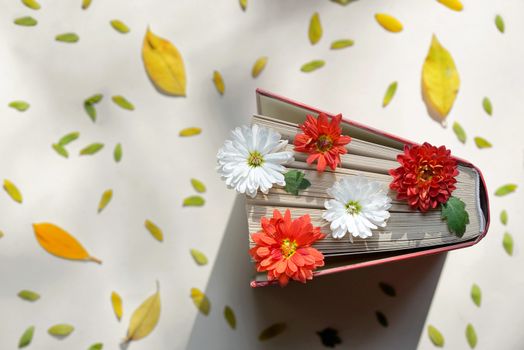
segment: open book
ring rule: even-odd
[[[316,242],[313,246],[325,256],[325,265],[314,272],[316,276],[372,264],[443,251],[474,244],[485,234],[489,222],[488,201],[483,180],[479,170],[465,161],[458,160],[458,172],[456,188],[452,195],[465,203],[469,219],[466,231],[461,237],[450,233],[446,221],[441,218],[441,212],[438,208],[424,213],[410,208],[406,201],[396,201],[396,194],[388,188],[392,178],[388,170],[398,168],[397,155],[403,153],[403,145],[412,143],[348,121],[342,121],[342,134],[352,136],[352,141],[347,146],[348,153],[341,156],[341,163],[334,171],[328,168],[322,173],[317,172],[315,166],[306,164],[307,154],[294,152],[295,160],[287,165],[288,170],[298,169],[303,172],[312,185],[297,195],[289,194],[281,187],[276,186],[270,189],[268,195],[258,192],[255,198],[246,197],[246,209],[250,234],[260,231],[262,217],[271,216],[275,208],[283,212],[290,207],[293,219],[309,213],[313,226],[321,226],[321,231],[326,234],[325,238]],[[343,177],[361,176],[380,182],[393,200],[389,210],[390,216],[386,227],[373,230],[373,235],[365,239],[356,237],[351,240],[346,237],[339,239],[331,237],[329,223],[321,217],[325,211],[324,202],[330,198],[326,190]],[[304,122],[307,114],[317,115],[320,111],[263,91],[257,90],[258,113],[252,117],[252,123],[272,129],[281,134],[282,138],[289,141],[288,150],[293,151],[293,139],[301,131],[298,125]],[[262,286],[268,284],[266,273],[258,273],[251,286]],[[254,243],[250,238],[250,246],[254,247]]]

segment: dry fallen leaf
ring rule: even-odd
[[[159,321],[161,309],[161,302],[158,281],[157,283],[157,291],[143,302],[134,312],[131,317],[126,338],[124,339],[124,343],[128,343],[131,341],[135,341],[143,338],[150,334],[154,329]]]

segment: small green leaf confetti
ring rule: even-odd
[[[473,284],[471,288],[471,293],[470,291],[471,297],[471,298],[476,306],[480,307],[481,305],[482,294],[481,291],[480,287],[476,284]]]
[[[200,134],[202,130],[201,128],[197,127],[191,127],[183,129],[179,132],[179,136],[184,137],[194,136]]]
[[[305,173],[297,170],[291,170],[284,174],[285,182],[285,191],[298,196],[299,190],[303,190],[311,186],[310,180],[305,179]]]
[[[36,26],[38,22],[37,21],[37,20],[30,16],[26,16],[24,17],[16,18],[14,21],[15,24],[22,26]]]
[[[69,335],[74,331],[74,327],[72,325],[68,324],[56,324],[48,329],[48,333],[51,335],[58,337],[65,337]]]
[[[393,82],[389,85],[383,98],[383,100],[382,107],[386,107],[390,102],[394,96],[398,85],[396,81],[394,82]]]
[[[146,220],[144,224],[146,228],[154,238],[161,242],[163,241],[163,233],[161,229],[155,224],[151,221],[150,220]]]
[[[80,132],[71,132],[67,134],[63,136],[62,136],[58,142],[59,145],[64,146],[78,139],[80,134],[78,133]]]
[[[124,34],[129,32],[130,30],[128,26],[126,24],[119,20],[115,19],[115,20],[110,21],[111,26],[117,31]]]
[[[229,326],[233,329],[236,329],[236,317],[234,312],[232,308],[231,307],[226,305],[224,309],[224,317]]]
[[[35,327],[33,326],[31,326],[27,328],[19,339],[18,348],[23,348],[29,345],[31,342],[33,338]]]
[[[56,36],[55,39],[56,41],[68,43],[75,43],[79,41],[79,36],[75,33],[64,33]]]
[[[518,186],[515,184],[508,184],[500,186],[495,192],[495,195],[498,196],[504,196],[509,194],[513,192],[517,189]]]
[[[439,347],[443,347],[444,345],[444,339],[443,335],[434,327],[435,326],[429,325],[427,329],[429,337],[431,341],[435,346]]]
[[[101,94],[94,94],[85,100],[85,103],[94,104],[98,103],[103,99],[103,95]]]
[[[253,78],[257,78],[261,73],[264,69],[267,64],[269,58],[264,56],[257,59],[252,68],[252,76]]]
[[[98,206],[98,213],[100,213],[108,204],[111,200],[113,195],[113,191],[111,189],[107,189],[102,195]]]
[[[476,145],[479,149],[487,148],[491,148],[492,146],[492,144],[488,141],[485,139],[481,137],[476,137],[475,136],[474,141]]]
[[[52,144],[52,147],[57,153],[65,158],[68,158],[69,154],[67,150],[61,145],[59,144]]]
[[[91,345],[88,350],[102,350],[103,348],[103,343],[96,343],[92,345]]]
[[[507,232],[506,232],[503,237],[503,246],[507,254],[511,256],[513,255],[513,245],[514,247],[513,237]]]
[[[37,293],[33,291],[27,290],[22,290],[17,294],[21,299],[33,302],[33,301],[37,301],[40,297],[41,296]]]
[[[322,27],[319,15],[316,11],[312,16],[310,20],[309,28],[308,32],[308,36],[311,44],[314,45],[319,42],[321,38],[323,33]]]
[[[206,186],[200,181],[198,179],[192,178],[191,181],[191,183],[193,187],[196,191],[200,193],[204,193],[206,190]]]
[[[23,199],[22,195],[20,191],[14,183],[9,180],[5,179],[4,182],[3,187],[6,192],[14,201],[18,203],[22,203]]]
[[[120,143],[119,143],[115,146],[113,154],[115,162],[120,162],[122,158],[122,147]]]
[[[383,282],[379,282],[379,286],[380,288],[384,293],[385,294],[391,297],[395,297],[396,296],[396,292],[395,288],[391,285],[387,283]]]
[[[92,143],[81,150],[79,154],[82,155],[92,155],[96,153],[101,150],[104,146],[104,144],[100,143]]]
[[[248,3],[248,0],[239,0],[239,3],[243,11],[246,11]]]
[[[11,101],[8,106],[22,112],[26,111],[30,107],[29,103],[28,103],[24,101]]]
[[[467,138],[465,131],[459,123],[455,121],[453,124],[452,128],[459,141],[462,143],[465,143]]]
[[[198,265],[202,266],[207,264],[208,262],[208,260],[204,253],[203,253],[200,251],[195,249],[191,249],[190,252],[193,258]]]
[[[207,316],[209,313],[211,308],[211,304],[208,298],[207,297],[200,289],[196,288],[191,288],[191,297],[193,301],[193,302],[199,311],[203,314]]]
[[[493,108],[490,100],[488,97],[484,97],[483,102],[482,100],[482,105],[484,110],[487,114],[491,116],[493,111]]]
[[[497,14],[495,18],[495,22],[496,26],[499,31],[499,32],[504,33],[505,31],[505,24],[503,18],[499,15]]]
[[[90,5],[92,0],[82,0],[82,9],[86,10]]]
[[[35,10],[39,10],[41,7],[39,3],[35,0],[22,0],[22,3],[29,8]]]
[[[476,347],[477,343],[477,335],[474,328],[472,324],[469,323],[466,328],[465,335],[466,333],[466,338],[471,349],[473,349]]]
[[[385,315],[380,311],[377,311],[375,312],[377,320],[379,323],[381,325],[386,328],[388,327],[388,321]]]
[[[265,341],[273,338],[279,335],[284,332],[287,328],[287,327],[286,323],[280,322],[282,323],[276,323],[268,327],[261,332],[258,337],[259,341]]]
[[[507,225],[508,219],[508,215],[506,210],[502,210],[500,214],[500,220],[503,225]]]
[[[112,100],[115,104],[124,109],[132,111],[135,109],[134,105],[130,102],[124,97],[120,95],[117,95],[112,97]]]
[[[300,70],[305,73],[312,72],[323,67],[325,65],[325,61],[321,60],[313,60],[309,62],[302,65]]]
[[[350,47],[354,45],[354,41],[350,39],[341,39],[332,42],[330,48],[332,50],[336,50],[345,48]]]
[[[441,218],[447,220],[448,229],[458,237],[462,237],[466,229],[466,225],[469,224],[469,215],[465,209],[465,203],[457,197],[451,196],[446,203],[442,204],[442,209]]]
[[[183,202],[183,206],[203,206],[205,203],[205,199],[200,196],[192,196],[185,198]]]
[[[86,112],[92,121],[95,122],[97,114],[96,109],[93,104],[88,103],[84,103],[84,108]]]

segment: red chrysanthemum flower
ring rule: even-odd
[[[262,272],[267,271],[268,281],[277,280],[281,286],[286,286],[290,278],[303,283],[313,278],[313,269],[324,265],[324,258],[323,254],[311,246],[316,241],[325,237],[320,231],[320,227],[315,227],[311,224],[310,215],[305,215],[292,221],[289,209],[283,216],[278,210],[274,210],[272,218],[262,217],[261,222],[262,230],[251,235],[256,245],[249,252],[256,263],[257,271]]]
[[[396,169],[391,169],[389,172],[393,179],[390,185],[390,189],[397,191],[397,199],[402,200],[407,200],[410,206],[423,212],[436,207],[441,203],[446,203],[452,193],[456,188],[456,177],[458,173],[456,160],[451,157],[450,152],[445,146],[436,147],[427,143],[420,146],[404,146],[404,154],[397,155],[397,159],[401,166]]]
[[[340,155],[348,153],[345,145],[351,141],[351,137],[341,135],[340,123],[342,118],[340,114],[334,117],[329,121],[328,116],[321,112],[316,120],[312,115],[307,115],[307,119],[300,127],[304,133],[296,136],[294,140],[295,151],[299,152],[308,153],[307,163],[312,164],[316,159],[317,163],[317,170],[323,172],[328,164],[334,170],[340,162]]]

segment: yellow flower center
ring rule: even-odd
[[[255,150],[255,151],[250,152],[249,156],[247,160],[247,164],[251,167],[257,167],[261,166],[264,162],[264,159],[261,153]]]
[[[281,244],[281,250],[286,259],[290,258],[296,251],[298,245],[297,245],[296,241],[291,241],[288,239],[284,239]]]
[[[362,207],[359,203],[358,201],[349,201],[345,206],[348,213],[352,215],[359,214],[362,209]]]
[[[318,151],[323,152],[329,151],[332,147],[333,145],[333,141],[331,137],[327,135],[320,135],[316,143],[317,149]]]

